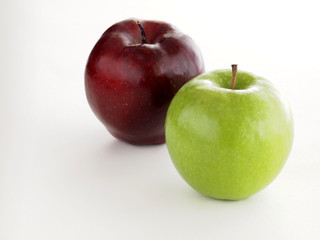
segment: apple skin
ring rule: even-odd
[[[237,200],[246,198],[265,188],[280,172],[289,155],[293,141],[293,117],[288,103],[272,83],[265,79],[246,72],[238,72],[236,83],[234,90],[229,89],[233,73],[229,70],[217,70],[199,76],[190,81],[181,88],[172,100],[167,113],[165,129],[167,147],[173,163],[180,174],[190,186],[202,194],[216,199]]]
[[[149,144],[160,144],[165,142],[164,131],[165,118],[168,107],[174,95],[187,81],[204,72],[204,63],[199,49],[191,38],[166,22],[139,20],[144,30],[147,43],[142,43],[142,35],[135,19],[129,19],[115,24],[105,31],[94,47],[88,59],[85,72],[85,88],[88,102],[94,113],[112,135],[116,138],[132,144],[142,145]]]

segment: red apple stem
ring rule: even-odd
[[[147,43],[146,39],[145,32],[139,20],[136,21],[136,22],[139,27],[141,33],[142,39],[142,44],[146,44]]]
[[[237,74],[237,64],[233,64],[231,65],[232,69],[232,81],[230,87],[230,89],[234,89],[234,87],[236,82]]]

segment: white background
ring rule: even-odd
[[[315,239],[320,239],[320,112],[320,70],[320,16],[317,1],[308,0],[300,1],[247,1],[154,1],[64,0],[0,0],[0,240],[103,239]],[[239,201],[219,201],[204,197],[193,190],[181,179],[172,164],[165,145],[148,147],[137,147],[122,143],[112,138],[90,110],[85,97],[83,76],[87,58],[92,48],[103,32],[114,23],[130,17],[163,20],[173,24],[192,37],[201,48],[207,71],[220,68],[229,68],[231,63],[238,63],[241,70],[249,71],[267,78],[279,86],[290,101],[295,118],[295,139],[291,154],[283,170],[276,180],[263,191],[245,200]]]

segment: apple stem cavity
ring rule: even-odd
[[[233,64],[231,65],[232,69],[232,81],[230,87],[230,89],[234,89],[234,87],[236,82],[237,74],[237,64]]]
[[[139,27],[141,33],[142,39],[142,44],[147,44],[145,33],[145,32],[139,20],[136,21],[136,22]]]

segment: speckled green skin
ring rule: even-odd
[[[237,80],[234,91],[229,88],[232,77],[231,70],[220,70],[201,75],[184,85],[174,97],[169,107],[166,120],[165,129],[166,140],[169,153],[175,166],[180,174],[190,186],[204,195],[218,199],[238,200],[249,197],[267,186],[279,173],[289,155],[293,140],[293,119],[288,103],[268,80],[243,72],[238,72]]]

